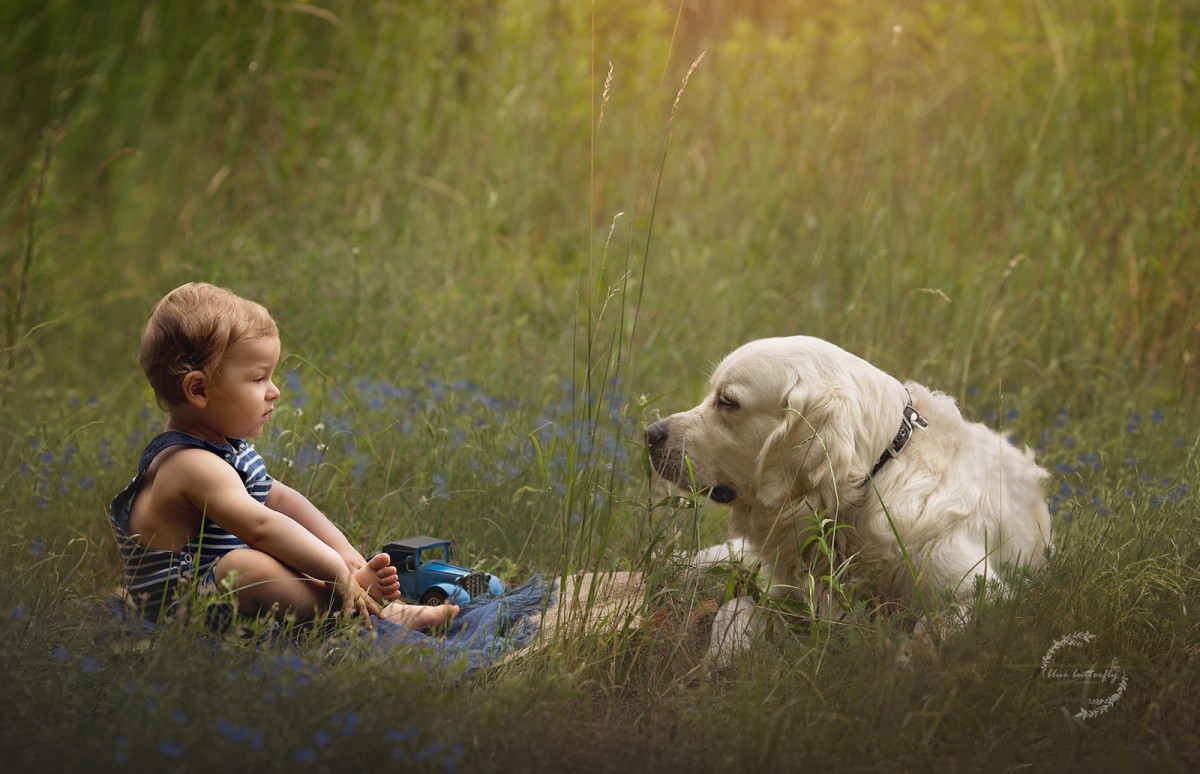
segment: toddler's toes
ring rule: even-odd
[[[368,561],[367,565],[370,569],[378,574],[390,565],[391,561],[389,555],[385,553],[379,553],[372,557]],[[392,567],[392,572],[396,571]]]

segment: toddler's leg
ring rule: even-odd
[[[400,598],[399,583],[396,568],[391,565],[389,555],[385,553],[380,553],[371,558],[366,565],[353,573],[355,580],[378,602],[383,603]]]
[[[218,585],[231,573],[236,573],[236,595],[239,611],[249,615],[274,609],[279,617],[290,612],[305,619],[327,611],[332,603],[332,596],[325,583],[298,574],[270,555],[252,548],[238,548],[220,558],[214,567],[214,575]]]

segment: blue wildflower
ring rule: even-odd
[[[166,740],[165,740],[160,743],[159,748],[161,752],[169,757],[179,759],[183,753],[183,748],[180,744]]]
[[[316,754],[314,750],[306,747],[306,748],[297,749],[293,755],[293,761],[302,763],[315,761],[316,757]]]
[[[44,551],[44,544],[41,538],[36,538],[31,541],[29,549],[29,553],[34,556],[41,555]]]
[[[326,730],[319,730],[313,737],[314,744],[318,746],[327,746],[332,740],[332,735]]]
[[[51,654],[52,657],[55,661],[62,662],[66,661],[69,657],[70,653],[67,647],[63,645],[58,645],[52,649]]]
[[[418,733],[415,728],[410,726],[401,731],[397,731],[393,729],[389,730],[385,733],[385,737],[392,742],[398,742],[407,743],[413,741],[418,737]]]
[[[242,741],[245,737],[244,730],[221,717],[216,719],[216,726],[219,733],[231,741],[236,742]]]

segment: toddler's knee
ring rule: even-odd
[[[281,566],[278,561],[266,553],[250,548],[237,548],[222,556],[214,566],[214,579],[219,584],[233,573],[241,586],[277,574]]]

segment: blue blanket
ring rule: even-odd
[[[389,621],[372,617],[373,628],[350,628],[354,633],[347,638],[347,626],[339,626],[329,631],[330,644],[355,650],[367,644],[367,654],[401,652],[412,654],[430,671],[467,675],[496,663],[500,658],[527,645],[538,630],[537,616],[554,600],[556,583],[544,583],[539,576],[534,576],[522,586],[506,590],[502,596],[480,595],[461,606],[459,615],[439,634],[431,635],[411,630]],[[107,605],[123,633],[134,636],[151,636],[159,626],[143,618],[118,599],[113,599]],[[265,644],[296,643],[281,624],[276,623],[258,638]]]
[[[473,598],[460,608],[460,613],[450,624],[443,635],[432,636],[411,630],[389,621],[374,619],[374,629],[360,629],[359,640],[371,640],[374,649],[409,649],[422,651],[429,667],[459,670],[469,674],[492,664],[505,655],[527,645],[537,632],[538,623],[533,619],[553,601],[555,583],[545,584],[538,575],[521,586],[508,590],[501,596],[482,595]]]

